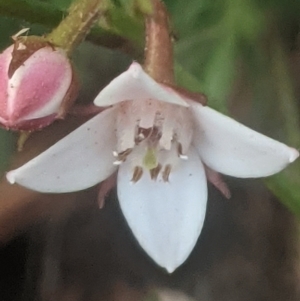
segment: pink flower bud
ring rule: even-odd
[[[15,44],[6,49],[0,56],[0,125],[6,129],[19,130],[35,130],[40,129],[48,125],[58,118],[62,118],[66,112],[66,108],[73,102],[77,93],[76,81],[74,78],[73,69],[68,58],[62,50],[53,47],[48,43],[38,40],[36,36],[31,40],[28,36],[26,40],[17,40]]]

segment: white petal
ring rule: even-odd
[[[114,158],[112,153],[116,145],[116,139],[114,133],[114,126],[116,110],[113,108],[105,111],[99,114],[90,120],[61,140],[44,152],[21,167],[7,173],[7,178],[10,183],[17,183],[30,189],[42,192],[51,192],[60,193],[81,190],[92,186],[104,180],[113,173],[117,169],[113,165]]]
[[[169,178],[169,182],[164,182],[159,174],[156,181],[150,179],[149,173],[146,169],[141,179],[135,183],[131,183],[132,174],[131,163],[127,161],[120,166],[118,177],[118,195],[121,208],[124,215],[134,235],[141,246],[157,264],[167,269],[168,272],[172,272],[185,261],[193,249],[201,231],[204,222],[207,199],[207,183],[203,166],[198,156],[193,149],[188,154],[188,160],[182,160],[171,173]]]
[[[187,102],[176,92],[171,88],[162,85],[158,83],[143,71],[142,67],[138,63],[134,62],[129,68],[129,69],[117,77],[106,86],[98,95],[94,101],[95,105],[100,106],[109,106],[127,100],[132,100],[145,101],[150,99],[157,100],[173,104],[184,106],[188,106]]]
[[[271,175],[280,171],[296,159],[299,155],[298,151],[284,144],[277,141],[252,130],[230,118],[208,107],[204,107],[196,103],[191,103],[190,107],[194,115],[196,126],[194,143],[204,163],[211,168],[218,172],[232,176],[245,178],[246,177],[263,177]]]

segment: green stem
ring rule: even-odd
[[[26,0],[0,0],[0,14],[2,15],[20,19],[33,24],[39,24],[51,28],[55,28],[61,21],[66,14],[65,11],[54,8],[53,5],[39,1],[33,0],[30,1]],[[124,37],[120,36],[120,35],[98,26],[95,26],[91,31],[86,38],[89,41],[101,46],[108,47],[112,49],[124,49],[128,51],[134,48],[133,44]]]
[[[107,0],[77,0],[72,3],[69,9],[69,13],[53,31],[46,37],[51,43],[64,49],[67,53],[71,53],[74,48],[84,39],[94,24],[99,18],[101,14],[107,9]]]

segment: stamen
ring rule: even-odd
[[[155,142],[159,141],[162,136],[161,128],[158,126],[156,126],[152,128],[152,131],[150,137],[153,142],[155,141]]]
[[[182,145],[183,144],[179,143],[178,144],[177,152],[180,159],[187,160],[188,158],[188,156],[183,154],[182,149]]]
[[[178,143],[177,148],[178,157],[183,160],[187,160],[189,158],[188,156],[183,154],[182,149],[182,144],[180,143]]]
[[[137,138],[139,142],[140,141],[141,141],[145,139],[145,135],[143,133],[139,133]]]
[[[137,166],[134,168],[133,175],[131,181],[131,182],[135,183],[139,181],[141,178],[143,174],[143,168],[139,166]]]
[[[169,182],[169,176],[171,172],[171,168],[172,168],[170,164],[167,164],[164,169],[162,173],[162,177],[164,181],[165,182]]]
[[[124,162],[125,162],[125,159],[126,161],[128,155],[132,152],[133,149],[131,148],[128,149],[120,153],[118,153],[116,157],[117,157],[117,161],[116,162],[120,161],[121,163]],[[114,152],[113,153],[114,155]]]
[[[138,144],[147,138],[152,134],[153,129],[152,127],[147,129],[145,128],[139,127],[138,130],[138,132],[135,139],[135,143]]]
[[[179,156],[182,155],[182,144],[180,143],[178,143],[177,147],[177,151]]]
[[[150,176],[152,180],[157,180],[158,175],[162,168],[162,165],[160,164],[158,164],[157,167],[150,170]]]

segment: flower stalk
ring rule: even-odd
[[[173,58],[173,45],[169,28],[169,17],[165,6],[162,1],[158,0],[152,0],[153,10],[152,14],[146,17],[145,22],[146,35],[145,56],[144,68],[147,73],[154,79],[158,82],[165,84],[172,85],[174,84],[174,71],[173,67],[174,63]]]
[[[146,72],[157,82],[170,87],[183,96],[194,100],[204,105],[205,105],[207,101],[205,95],[201,93],[191,91],[175,84],[174,61],[172,32],[170,30],[170,22],[169,15],[165,6],[161,0],[152,0],[152,4],[153,8],[152,13],[145,17],[145,49],[144,53],[145,59],[143,67]]]
[[[108,5],[108,0],[77,0],[70,6],[68,15],[51,33],[46,36],[46,39],[52,44],[65,50],[68,56],[80,42],[83,41],[86,36],[89,32],[91,28],[101,15],[107,9]]]

